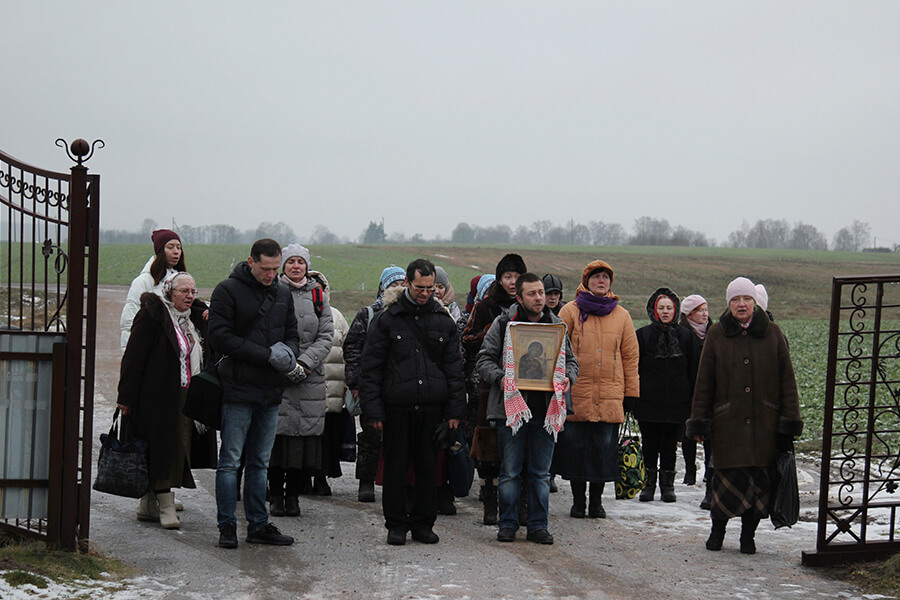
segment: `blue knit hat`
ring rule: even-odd
[[[491,274],[485,274],[479,279],[476,290],[477,290],[475,300],[477,302],[483,299],[487,289],[496,279],[495,275]]]
[[[397,281],[403,281],[406,277],[406,272],[400,267],[392,265],[384,269],[380,277],[381,288],[385,290],[393,283]]]

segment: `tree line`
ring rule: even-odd
[[[620,223],[593,221],[577,224],[573,219],[561,225],[545,220],[534,221],[530,226],[520,225],[514,228],[507,225],[482,226],[464,222],[458,223],[448,237],[427,238],[418,233],[408,237],[402,232],[386,233],[383,221],[372,221],[356,239],[338,236],[323,225],[316,225],[312,234],[303,239],[297,237],[290,226],[282,222],[262,222],[255,229],[239,230],[232,226],[219,224],[198,226],[172,224],[170,228],[177,231],[185,244],[247,244],[264,237],[280,240],[295,240],[310,244],[329,245],[347,243],[378,244],[423,244],[427,243],[610,246],[636,245],[645,246],[668,246],[756,248],[846,251],[900,251],[900,243],[890,247],[875,247],[869,224],[857,220],[836,232],[830,243],[824,234],[814,226],[803,222],[792,224],[783,219],[761,219],[752,224],[744,221],[740,229],[733,231],[719,244],[701,232],[670,224],[668,220],[643,216],[636,219],[629,233]],[[160,226],[151,219],[144,219],[140,231],[100,230],[101,243],[146,243],[151,232]]]

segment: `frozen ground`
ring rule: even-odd
[[[352,464],[344,463],[344,477],[332,481],[333,498],[301,498],[302,517],[274,519],[279,528],[298,539],[291,547],[262,547],[245,544],[243,527],[239,528],[240,547],[236,550],[217,549],[213,471],[195,471],[198,488],[177,493],[186,506],[179,532],[135,520],[136,501],[95,493],[92,498],[91,537],[93,548],[136,567],[142,575],[119,588],[93,589],[83,597],[128,600],[135,598],[190,599],[386,598],[435,599],[667,598],[671,599],[750,598],[757,599],[870,598],[848,584],[828,578],[824,571],[800,566],[801,551],[815,549],[814,503],[817,490],[815,468],[801,465],[802,520],[792,529],[773,530],[768,521],[761,524],[757,538],[758,554],[750,556],[738,553],[739,522],[731,522],[722,552],[709,552],[704,547],[709,525],[708,514],[697,508],[703,492],[699,486],[676,485],[677,503],[615,501],[610,485],[603,499],[609,518],[576,520],[568,516],[572,496],[565,481],[551,498],[550,530],[557,540],[552,547],[525,542],[523,532],[514,544],[497,543],[496,528],[480,525],[481,509],[474,496],[458,500],[459,515],[438,518],[439,545],[427,546],[410,541],[403,547],[387,546],[380,507],[380,487],[375,504],[358,504]],[[108,428],[117,377],[118,345],[117,320],[124,291],[101,287],[101,315],[115,315],[98,331],[98,362],[95,434]],[[0,598],[73,598],[86,592],[41,590],[39,595],[8,589],[0,578]]]

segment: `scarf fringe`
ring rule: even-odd
[[[514,355],[511,339],[511,330],[514,323],[510,323],[506,330],[503,355],[504,376],[501,382],[504,398],[504,408],[506,416],[506,425],[510,427],[514,436],[524,424],[531,420],[533,416],[521,392],[515,385],[515,370]],[[554,392],[548,406],[544,423],[544,428],[556,441],[559,432],[563,430],[566,418],[566,406],[563,390],[565,386],[565,344],[561,344],[553,374],[553,382]]]

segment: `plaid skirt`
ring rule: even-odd
[[[712,519],[727,519],[745,514],[751,515],[762,519],[768,517],[773,480],[771,467],[741,467],[743,468],[720,469],[716,468],[713,475],[712,488],[713,495],[710,512]]]

